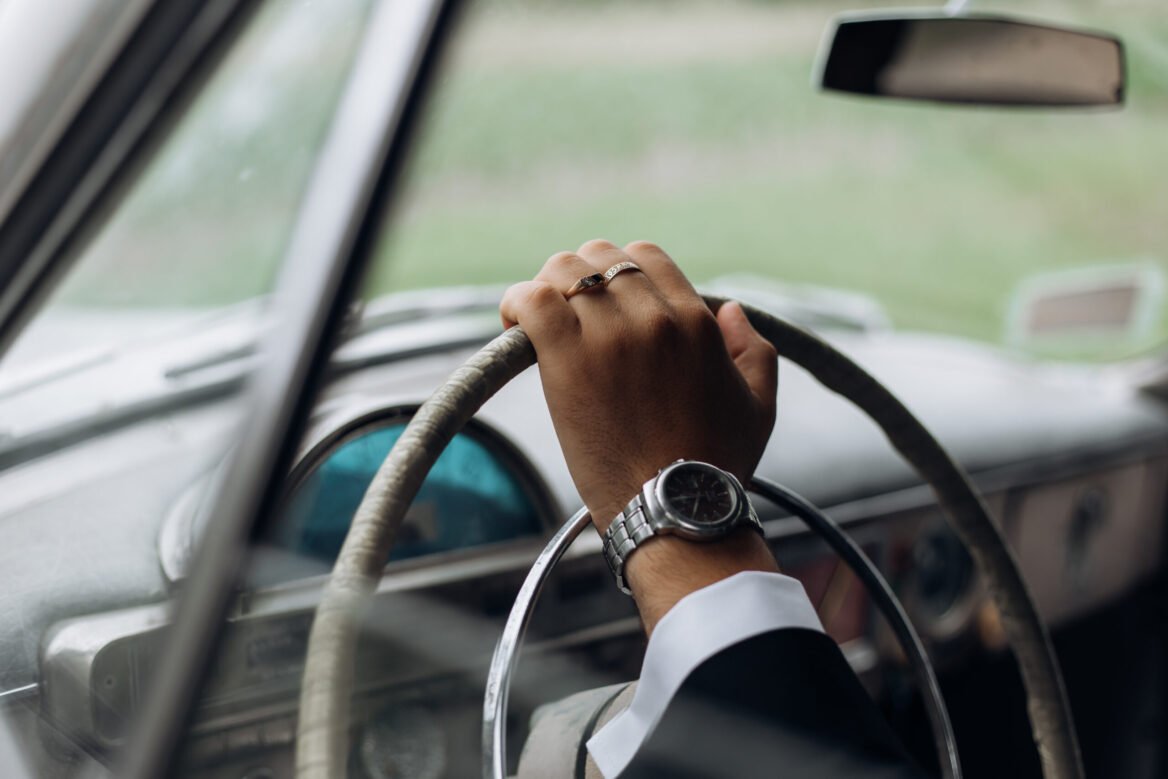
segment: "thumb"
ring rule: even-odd
[[[760,335],[749,322],[741,306],[737,302],[729,301],[719,308],[716,318],[729,354],[754,395],[762,402],[765,408],[774,409],[777,389],[777,354],[773,346]]]

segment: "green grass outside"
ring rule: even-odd
[[[1088,114],[947,109],[825,96],[808,86],[815,38],[793,52],[738,53],[686,62],[517,67],[458,62],[448,70],[413,170],[411,187],[370,283],[369,295],[396,289],[521,279],[533,275],[546,255],[599,235],[620,242],[642,237],[659,242],[698,280],[740,270],[866,292],[884,302],[898,326],[953,332],[990,341],[1000,340],[1011,290],[1030,273],[1149,258],[1168,271],[1168,188],[1162,163],[1168,162],[1168,26],[1149,5],[1143,18],[1121,18],[1135,33],[1129,45],[1132,87],[1125,111]],[[776,23],[807,6],[790,3],[773,8]],[[1156,339],[1168,337],[1168,322],[1162,320]]]

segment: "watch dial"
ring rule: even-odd
[[[713,524],[728,517],[735,507],[735,496],[726,478],[714,469],[698,466],[677,468],[669,474],[664,487],[664,497],[671,510],[685,520],[701,525]]]

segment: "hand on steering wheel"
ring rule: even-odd
[[[532,281],[513,285],[504,296],[500,307],[505,326],[522,325],[536,350],[543,389],[568,468],[597,528],[601,533],[648,479],[675,459],[694,459],[717,465],[747,483],[757,465],[775,424],[777,360],[775,348],[755,331],[738,304],[725,304],[715,315],[664,250],[648,242],[635,242],[621,249],[606,241],[593,239],[572,252],[554,254]],[[723,542],[698,546],[679,539],[660,537],[629,561],[628,576],[648,631],[684,595],[742,570],[778,570],[765,542],[755,533],[741,531]],[[578,279],[606,271],[621,262],[635,262],[641,272],[626,272],[569,299],[565,294]]]
[[[834,347],[804,329],[752,308],[746,313],[768,342],[763,345],[736,305],[712,298],[704,305],[666,254],[649,244],[633,243],[623,253],[607,242],[586,243],[579,254],[554,256],[537,280],[511,288],[503,305],[504,320],[524,323],[500,335],[471,357],[420,407],[378,471],[357,510],[313,619],[301,688],[296,761],[298,778],[323,779],[345,775],[359,613],[372,595],[408,507],[443,448],[487,399],[539,357],[545,390],[576,486],[601,523],[607,523],[655,470],[679,457],[701,457],[743,477],[754,469],[773,423],[775,350],[868,415],[934,492],[947,519],[970,551],[999,612],[1025,685],[1030,718],[1046,778],[1083,776],[1067,698],[1050,639],[1003,536],[966,474],[931,434],[886,387]],[[764,543],[748,532],[702,548],[694,558],[693,546],[663,537],[632,558],[627,574],[648,627],[686,593],[751,566],[773,571],[774,561]],[[565,292],[582,277],[601,273],[611,262],[636,261],[645,270],[640,295],[616,294],[636,273],[620,274],[619,285],[566,299]],[[517,605],[538,595],[537,568],[554,564],[559,542],[580,529],[575,517],[557,533],[521,588]],[[484,710],[506,711],[506,689],[493,672],[508,665],[505,633],[493,664]],[[489,776],[505,776],[503,742],[493,739],[483,754]],[[522,634],[522,619],[511,632],[514,609],[507,628],[513,650]],[[484,731],[503,733],[501,721],[484,720]],[[651,590],[638,586],[641,579],[653,581]],[[575,382],[587,375],[588,391]]]

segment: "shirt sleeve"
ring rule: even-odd
[[[800,582],[778,573],[742,572],[690,594],[677,603],[660,621],[649,640],[638,685],[630,706],[611,720],[587,742],[588,751],[606,779],[613,778],[626,768],[640,747],[651,734],[685,679],[706,660],[727,648],[757,635],[784,628],[824,629]]]

